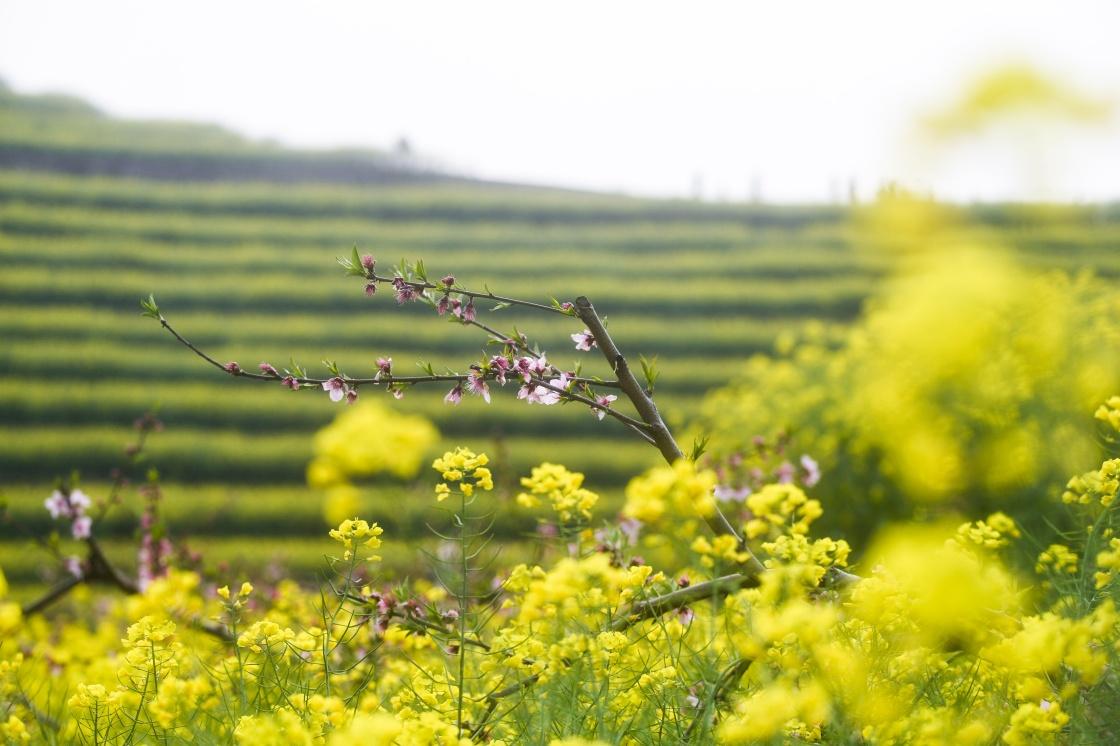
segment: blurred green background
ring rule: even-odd
[[[152,292],[178,330],[221,360],[237,360],[247,370],[266,360],[283,367],[291,356],[314,372],[322,358],[336,359],[350,375],[370,374],[378,356],[391,356],[401,375],[418,359],[462,368],[480,354],[483,338],[416,305],[397,308],[387,293],[369,300],[334,262],[354,245],[385,263],[422,257],[432,274],[453,273],[463,283],[540,301],[589,295],[627,355],[658,356],[662,373],[656,395],[672,423],[683,426],[706,392],[733,379],[750,354],[772,350],[779,335],[820,320],[824,338],[840,338],[895,261],[889,253],[867,250],[859,205],[786,207],[640,199],[473,181],[429,172],[392,153],[292,151],[252,142],[216,127],[113,120],[71,97],[18,95],[0,86],[0,486],[17,523],[35,533],[49,527],[42,503],[55,479],[79,471],[86,491],[101,496],[139,415],[156,405],[167,430],[152,437],[146,465],[157,467],[165,482],[165,512],[173,534],[204,553],[208,566],[261,571],[278,561],[304,576],[317,570],[327,545],[321,493],[304,486],[313,434],[340,411],[322,394],[232,380],[197,359],[138,312],[138,299]],[[503,499],[509,499],[516,478],[545,457],[587,474],[589,486],[604,493],[604,515],[613,513],[627,480],[658,460],[657,454],[616,425],[574,407],[532,408],[514,400],[512,386],[488,406],[471,397],[455,408],[442,404],[443,389],[414,390],[401,403],[368,389],[392,407],[432,418],[443,440],[430,456],[459,443],[492,453]],[[1089,205],[1037,210],[1011,205],[965,209],[972,230],[997,237],[1026,267],[1089,268],[1110,281],[1120,274],[1120,207]],[[427,487],[383,479],[361,492],[361,515],[382,524],[391,545],[426,539]],[[482,310],[479,317],[505,330],[517,325],[564,367],[582,358],[591,372],[605,373],[598,359],[575,352],[567,335],[580,329],[567,319]],[[48,580],[55,569],[11,523],[0,526],[0,564],[16,589]],[[133,553],[134,504],[100,527],[111,553],[128,566]],[[510,508],[495,527],[513,554],[530,551],[520,540],[535,529],[532,517]],[[387,551],[390,566],[407,573],[418,560],[415,553]]]

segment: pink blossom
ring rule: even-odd
[[[342,378],[336,376],[322,383],[322,388],[329,393],[330,399],[335,402],[341,401],[346,394],[347,387]]]
[[[59,490],[55,490],[43,503],[53,519],[65,516],[69,518],[71,511],[69,503],[66,497]]]
[[[449,308],[449,304],[450,302],[448,296],[445,295],[438,301],[437,306],[437,313],[441,316],[445,315]]]
[[[77,514],[83,514],[85,510],[91,506],[92,502],[88,495],[87,495],[79,489],[72,489],[69,495],[69,505],[75,510]]]
[[[543,386],[538,386],[536,389],[537,400],[540,404],[548,406],[554,405],[560,402],[561,398],[561,394]]]
[[[242,372],[242,370],[237,362],[230,361],[221,367],[225,370],[232,375],[240,375]]]
[[[404,397],[404,390],[402,386],[394,386],[391,390],[393,397],[398,400],[402,400]]]
[[[393,279],[392,283],[396,292],[396,300],[399,305],[409,301],[415,300],[418,294],[416,289],[402,278],[398,276]]]
[[[789,484],[793,481],[795,470],[794,466],[788,461],[783,461],[777,468],[775,472],[778,483],[783,484]]]
[[[376,282],[367,282],[364,289],[365,295],[369,297],[373,296],[376,292],[377,286]]]
[[[694,617],[694,612],[688,607],[682,607],[677,612],[679,620],[683,626],[687,626],[691,623]]]
[[[582,332],[570,335],[571,339],[576,343],[575,348],[581,351],[589,351],[596,345],[596,341],[590,330],[586,329]]]
[[[527,356],[518,359],[514,366],[518,374],[522,377],[523,381],[527,384],[531,381],[532,375],[535,370],[535,360]]]
[[[348,387],[345,392],[345,396],[347,404],[352,404],[356,402],[359,395],[357,389]]]
[[[300,389],[300,384],[292,375],[288,375],[283,378],[281,382],[283,386],[287,387],[294,391]]]
[[[499,384],[504,386],[506,382],[506,373],[511,367],[511,363],[506,357],[499,355],[491,356],[490,363],[490,368],[495,371],[495,378]]]
[[[619,523],[619,529],[630,545],[636,545],[642,524],[639,520],[632,518],[623,518]]]
[[[455,277],[450,274],[444,277],[443,277],[441,281],[443,285],[450,287],[455,284]]]
[[[454,298],[449,298],[449,304],[450,310],[453,315],[458,318],[462,318],[462,303],[460,299]]]
[[[613,395],[607,395],[605,396],[597,396],[595,400],[601,407],[609,408],[611,402],[617,400],[617,396]],[[593,411],[599,420],[605,419],[606,411],[602,408],[595,408]]]
[[[72,555],[64,559],[64,568],[73,576],[80,579],[83,575],[82,561],[79,557]]]
[[[278,371],[270,364],[266,362],[262,362],[258,365],[261,372],[265,374],[274,376],[279,377]]]
[[[526,400],[530,404],[536,404],[551,405],[560,402],[560,394],[542,386],[533,386],[529,384],[524,384],[518,391],[517,398]]]
[[[456,386],[452,388],[444,398],[445,403],[453,405],[458,405],[461,401],[463,392],[461,384],[456,384]]]
[[[374,271],[376,264],[375,258],[371,254],[366,254],[361,257],[361,265],[368,273],[372,273]]]
[[[467,381],[468,385],[468,389],[472,394],[481,396],[488,405],[491,402],[489,388],[485,381],[483,372],[476,369],[471,371]]]
[[[379,380],[382,375],[387,376],[391,376],[392,358],[378,358],[376,362],[378,370],[375,378]]]
[[[92,519],[87,516],[82,515],[74,519],[72,526],[72,532],[73,538],[81,540],[89,538],[91,534],[92,523]]]
[[[802,482],[805,487],[812,487],[819,483],[821,476],[819,465],[811,456],[805,454],[801,456],[800,464],[805,473],[802,478]]]
[[[718,502],[741,502],[747,498],[752,492],[750,488],[745,486],[737,489],[727,485],[717,485],[713,491],[713,495]]]
[[[473,302],[473,298],[471,298],[463,309],[462,316],[463,320],[467,322],[473,322],[475,319],[475,307]]]
[[[574,304],[570,302],[564,302],[560,304],[563,311],[570,311],[574,309]]]

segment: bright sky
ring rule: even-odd
[[[0,0],[0,74],[20,92],[64,91],[85,97],[114,115],[217,121],[247,134],[306,146],[361,145],[387,147],[403,134],[419,151],[455,168],[488,177],[645,194],[742,199],[753,193],[772,201],[825,200],[844,196],[852,179],[864,196],[889,179],[959,200],[1037,197],[1042,169],[1048,196],[1066,199],[1120,198],[1120,127],[1055,134],[1024,148],[995,136],[961,150],[917,154],[909,137],[917,116],[947,103],[973,73],[1009,60],[1027,61],[1088,93],[1120,101],[1120,4],[1114,0],[997,0],[758,2],[571,0],[565,2],[430,0],[343,2],[88,0]]]

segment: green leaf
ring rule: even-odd
[[[154,295],[150,294],[147,299],[141,299],[140,304],[143,316],[155,319],[160,319],[160,312],[157,304],[154,298]]]
[[[647,359],[643,354],[639,356],[641,366],[646,380],[648,393],[652,394],[657,380],[659,377],[660,373],[657,369],[657,355],[651,359]]]
[[[689,458],[690,461],[695,462],[705,453],[710,439],[710,435],[706,434],[698,437],[694,440]]]
[[[494,312],[502,310],[511,307],[512,304],[508,302],[500,302],[490,309],[490,311]]]

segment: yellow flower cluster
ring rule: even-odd
[[[377,550],[382,544],[380,537],[384,530],[376,523],[371,524],[364,520],[354,518],[341,521],[337,529],[332,529],[329,533],[330,537],[341,543],[344,548],[343,559],[349,561],[354,555],[354,551],[359,544],[365,548]],[[372,555],[367,558],[371,561],[380,561],[381,557],[377,555]]]
[[[1062,501],[1067,504],[1087,505],[1095,501],[1105,508],[1110,507],[1115,500],[1120,486],[1120,459],[1111,459],[1103,463],[1099,469],[1076,476],[1070,479],[1062,496]]]
[[[783,533],[804,535],[808,533],[810,524],[824,513],[819,500],[808,498],[800,488],[791,484],[771,484],[764,487],[747,498],[747,505],[753,516],[744,526],[745,534],[750,538],[779,535]]]
[[[700,555],[700,562],[704,567],[713,568],[718,564],[725,566],[740,564],[746,562],[750,556],[748,552],[740,550],[739,543],[734,536],[726,534],[717,536],[710,540],[704,536],[699,536],[694,539],[690,547],[692,551]]]
[[[313,443],[313,457],[306,470],[307,483],[310,487],[326,491],[322,512],[329,526],[334,526],[361,508],[361,493],[354,483],[384,474],[403,480],[412,479],[418,474],[424,459],[439,440],[439,432],[429,420],[419,415],[409,415],[394,411],[379,402],[364,400],[342,410],[332,422],[316,434]]]
[[[1011,717],[1010,727],[1003,735],[1003,741],[1010,746],[1026,746],[1053,739],[1069,721],[1069,715],[1062,711],[1061,703],[1041,700],[1037,702],[1025,703],[1019,707]]]
[[[956,541],[964,547],[974,546],[979,548],[993,550],[1007,546],[1012,538],[1019,538],[1021,534],[1013,519],[1001,512],[990,514],[986,520],[964,523],[957,529]]]
[[[436,485],[435,493],[438,501],[441,502],[451,494],[453,484],[458,492],[466,497],[473,496],[476,487],[490,492],[494,486],[491,471],[486,467],[490,458],[484,453],[476,454],[468,448],[458,447],[454,451],[450,451],[434,461],[432,466],[441,476],[444,481]]]
[[[558,515],[562,524],[568,524],[574,521],[584,522],[590,520],[593,509],[599,499],[598,495],[582,487],[584,479],[584,474],[569,471],[564,466],[547,462],[531,469],[531,476],[521,478],[521,486],[528,490],[519,494],[516,499],[519,504],[528,508],[534,508],[540,505],[541,498],[547,499]]]
[[[1095,418],[1101,420],[1106,423],[1113,429],[1120,432],[1120,396],[1112,396],[1103,404],[1099,406],[1095,413]]]
[[[0,569],[0,635],[5,637],[15,631],[19,626],[22,619],[22,611],[19,604],[5,599],[8,593],[8,586],[7,581],[2,569]]]
[[[1051,544],[1048,548],[1039,554],[1036,564],[1035,571],[1040,575],[1050,573],[1070,575],[1075,575],[1078,571],[1078,557],[1068,546],[1060,544]]]
[[[1096,588],[1101,589],[1111,584],[1120,571],[1120,537],[1112,537],[1109,542],[1108,548],[1097,554],[1096,561],[1098,570],[1094,575],[1095,584]]]
[[[693,536],[699,523],[698,519],[715,515],[715,501],[712,494],[717,481],[716,476],[712,471],[699,468],[695,463],[681,458],[671,466],[657,467],[630,481],[625,492],[626,500],[622,514],[658,529],[666,529],[671,533],[689,537]]]

